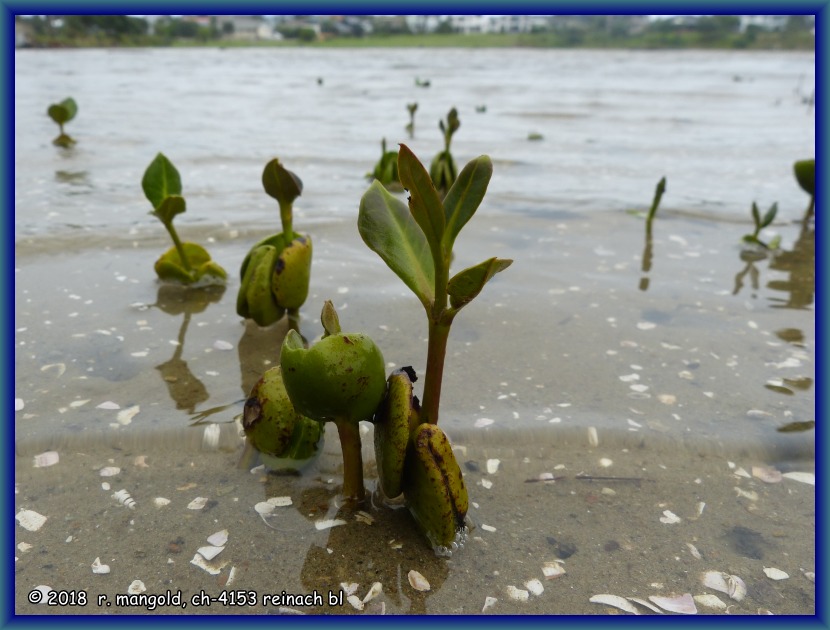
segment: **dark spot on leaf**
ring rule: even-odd
[[[342,338],[344,342],[348,345],[354,345],[354,344],[350,339],[350,338],[344,335],[343,334]]]

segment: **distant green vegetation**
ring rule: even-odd
[[[362,47],[441,47],[480,48],[491,47],[681,49],[685,48],[814,50],[815,46],[814,25],[807,16],[788,16],[781,27],[770,29],[751,24],[742,30],[739,17],[722,15],[706,16],[679,21],[655,20],[637,28],[619,16],[570,16],[576,19],[558,25],[553,20],[550,27],[523,33],[456,33],[447,21],[433,33],[411,32],[404,26],[392,29],[378,16],[360,16],[371,28],[335,29],[332,20],[323,16],[292,16],[309,21],[284,21],[273,24],[258,16],[250,18],[259,22],[266,32],[265,37],[235,30],[232,24],[220,16],[205,17],[201,22],[175,17],[162,17],[151,24],[143,18],[126,16],[19,16],[15,22],[24,36],[25,45],[36,47],[154,46],[211,46],[232,47],[255,46]]]

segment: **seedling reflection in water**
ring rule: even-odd
[[[743,237],[744,242],[760,246],[765,250],[770,250],[777,249],[780,242],[780,236],[775,236],[768,244],[760,239],[760,232],[773,223],[779,206],[775,202],[766,213],[762,217],[756,203],[753,201],[751,213],[755,227],[753,234],[748,234]]]
[[[493,276],[511,265],[511,260],[491,258],[451,276],[449,269],[456,237],[478,208],[483,199],[492,174],[492,162],[488,156],[480,156],[466,165],[442,200],[430,174],[406,145],[400,145],[398,169],[402,184],[409,193],[408,206],[388,192],[379,182],[373,183],[361,199],[358,227],[363,240],[417,296],[425,310],[428,322],[428,347],[422,406],[411,393],[415,374],[410,370],[397,371],[389,377],[385,401],[374,417],[376,432],[376,454],[384,493],[402,492],[415,519],[437,549],[447,549],[463,527],[468,501],[463,478],[447,438],[438,426],[441,389],[448,337],[453,320],[460,310],[474,299]]]
[[[663,195],[666,189],[666,178],[663,176],[656,186],[652,204],[646,218],[646,226],[645,230],[646,236],[646,240],[642,260],[642,270],[645,274],[651,270],[653,255],[653,245],[652,238],[653,230],[653,221]],[[649,285],[649,278],[645,276],[641,278],[639,289],[643,290],[647,290]]]
[[[287,310],[291,327],[297,329],[300,309],[308,296],[312,256],[312,242],[310,236],[295,233],[293,229],[293,202],[301,195],[303,186],[298,176],[283,167],[277,158],[266,163],[262,176],[262,182],[266,193],[278,201],[282,226],[282,232],[270,236],[255,244],[243,260],[240,271],[241,283],[237,298],[237,312],[240,316],[252,319],[261,327],[269,326],[283,317]]]
[[[161,220],[175,244],[157,260],[154,267],[158,277],[162,280],[179,282],[188,285],[198,284],[203,285],[224,283],[227,275],[224,269],[212,260],[206,249],[196,243],[180,241],[173,224],[175,216],[186,212],[186,204],[183,196],[180,176],[176,167],[160,152],[145,171],[142,181],[142,187],[145,195],[155,209],[149,213]]]

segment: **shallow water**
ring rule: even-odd
[[[17,560],[17,612],[44,612],[24,599],[36,584],[114,595],[141,578],[150,593],[220,591],[235,566],[236,588],[295,593],[338,590],[340,582],[358,582],[361,599],[375,580],[385,586],[370,612],[477,613],[492,596],[491,613],[602,614],[609,610],[587,600],[601,591],[630,597],[704,591],[698,574],[715,569],[743,577],[750,593],[729,612],[813,613],[814,488],[789,478],[770,484],[751,474],[753,466],[773,466],[785,473],[814,469],[814,434],[801,423],[814,420],[814,229],[801,221],[808,201],[791,176],[792,161],[814,155],[814,116],[800,98],[812,90],[814,57],[803,53],[523,51],[315,51],[255,50],[16,52],[15,361],[16,505],[50,517],[38,532],[17,528],[17,541],[35,545]],[[237,268],[252,243],[279,228],[277,209],[260,188],[261,166],[275,154],[305,181],[294,226],[313,235],[315,252],[311,291],[299,325],[308,339],[319,337],[322,300],[333,299],[345,328],[370,332],[390,365],[424,369],[426,328],[417,301],[362,243],[355,227],[357,205],[384,138],[407,142],[424,161],[441,147],[437,121],[458,106],[462,125],[452,144],[458,162],[488,152],[496,169],[485,203],[457,241],[456,270],[493,255],[515,259],[456,320],[449,344],[440,422],[453,439],[470,488],[474,529],[465,549],[448,561],[434,558],[403,510],[371,506],[372,526],[344,514],[348,525],[318,532],[312,521],[334,517],[338,471],[337,436],[328,435],[325,455],[301,477],[254,474],[235,468],[242,449],[237,419],[250,386],[276,360],[285,325],[260,330],[236,316]],[[181,172],[189,211],[175,222],[183,238],[203,243],[232,276],[225,291],[182,292],[156,283],[151,264],[170,243],[139,189],[144,168],[161,149]],[[754,260],[740,249],[753,199],[764,209],[777,200],[779,218],[764,236],[781,235],[781,252]],[[56,129],[43,110],[69,94],[79,102],[79,116],[66,126],[79,144],[67,152],[50,145]],[[227,563],[216,577],[189,563],[208,535],[228,528],[230,543],[217,559]],[[656,181],[665,174],[669,185],[656,221],[649,270],[642,219],[625,211],[648,208]],[[294,506],[264,523],[252,506],[270,496],[292,495]],[[535,577],[544,581],[545,593],[517,603],[506,590]],[[418,595],[405,577],[413,567],[428,577],[433,591]],[[280,612],[260,602],[255,608],[200,609],[203,614]],[[406,103],[419,101],[414,139],[405,138]],[[32,456],[53,449],[61,455],[58,465],[33,469]],[[541,564],[563,559],[567,574],[545,581]],[[138,503],[132,511],[110,496],[124,487]],[[109,575],[92,575],[95,556],[113,567]],[[791,577],[776,583],[762,573],[772,565]],[[196,495],[211,499],[203,512],[186,509]],[[366,447],[367,483],[374,487],[373,455]],[[122,468],[113,480],[98,476],[106,464]],[[553,483],[527,481],[547,472],[561,478]],[[348,604],[311,611],[358,612]],[[664,509],[679,515],[681,523],[664,524]],[[488,458],[501,460],[496,474],[485,472]],[[414,77],[430,78],[431,88],[415,88]],[[172,500],[164,509],[152,505],[158,495]],[[91,606],[49,612],[100,612]]]

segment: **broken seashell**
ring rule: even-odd
[[[557,578],[565,574],[565,569],[560,562],[555,561],[551,562],[547,562],[543,565],[542,570],[544,577],[549,580]]]
[[[136,503],[132,498],[129,492],[125,489],[122,489],[112,494],[112,498],[117,500],[120,504],[125,506],[131,509],[135,509]]]
[[[740,577],[722,572],[718,571],[706,571],[702,576],[702,581],[704,585],[717,591],[725,593],[733,599],[737,601],[743,600],[746,595],[746,585]]]
[[[234,347],[232,343],[222,340],[216,340],[213,345],[214,348],[218,350],[232,350]]]
[[[379,595],[382,591],[383,587],[381,582],[374,582],[367,593],[364,597],[362,601],[363,605],[367,603]]]
[[[493,419],[485,418],[478,418],[474,424],[475,428],[482,428],[491,425],[495,422]]]
[[[47,451],[34,456],[33,467],[47,467],[59,463],[59,454],[55,451]]]
[[[93,574],[106,574],[110,573],[110,569],[109,565],[102,564],[99,557],[97,557],[91,565]]]
[[[364,607],[362,600],[358,596],[354,595],[347,596],[347,601],[357,610],[362,611]]]
[[[486,596],[485,601],[481,613],[485,612],[488,608],[490,608],[495,605],[496,602],[497,604],[497,598]]]
[[[660,517],[660,522],[666,524],[675,524],[681,522],[682,520],[681,518],[669,510],[663,510],[663,516]]]
[[[746,491],[738,487],[734,487],[734,491],[735,490],[738,497],[746,498],[751,501],[757,501],[759,497],[756,491]]]
[[[159,508],[168,505],[170,502],[170,500],[166,498],[162,497],[156,497],[153,501],[155,506]]]
[[[15,518],[24,529],[34,532],[40,529],[46,521],[49,518],[31,510],[22,509],[16,514]]]
[[[513,585],[508,585],[506,588],[507,593],[510,598],[516,601],[520,601],[524,602],[528,601],[529,597],[529,592],[526,590],[517,588]]]
[[[722,610],[726,610],[727,604],[715,595],[711,594],[695,595],[694,600],[699,604],[706,607]]]
[[[355,514],[355,520],[363,523],[367,525],[372,525],[374,522],[374,518],[369,514],[359,509]]]
[[[599,443],[598,434],[596,428],[592,426],[588,428],[588,439],[589,445],[593,447],[597,447]]]
[[[409,582],[413,589],[420,591],[428,591],[432,588],[430,584],[422,574],[415,570],[410,570],[407,576]]]
[[[110,401],[105,401],[96,406],[97,409],[112,410],[120,410],[120,405],[114,402]]]
[[[544,591],[544,586],[540,580],[534,578],[527,581],[524,585],[528,591],[530,593],[535,596],[541,595]]]
[[[782,473],[773,467],[763,466],[752,466],[752,475],[757,478],[766,483],[776,483],[781,482],[783,478]]]
[[[139,594],[147,590],[145,584],[140,580],[135,580],[128,586],[128,594]]]
[[[273,504],[266,501],[258,502],[254,507],[255,511],[261,515],[266,515],[271,513],[275,509]]]
[[[358,583],[351,583],[341,582],[340,585],[341,589],[347,596],[355,594],[359,585]]]
[[[763,570],[767,577],[774,580],[781,580],[790,578],[789,574],[779,569],[771,567],[764,567]]]
[[[636,615],[640,614],[639,610],[630,602],[626,599],[617,595],[607,594],[597,594],[589,598],[589,602],[611,606],[630,613]]]
[[[190,562],[192,564],[204,570],[212,575],[218,575],[221,571],[221,569],[228,563],[223,563],[217,566],[209,563],[200,553],[196,553]]]
[[[682,595],[671,597],[651,595],[648,599],[665,610],[682,614],[697,614],[697,609],[693,597],[689,592]]]
[[[112,466],[108,466],[100,469],[99,473],[101,477],[106,477],[115,476],[119,474],[121,470],[119,467]]]
[[[322,520],[315,521],[315,528],[318,530],[323,530],[338,526],[345,525],[347,521],[340,519],[326,519]]]
[[[213,546],[222,547],[227,543],[228,537],[228,530],[224,529],[213,534],[206,539],[208,543]]]
[[[638,597],[628,597],[627,599],[640,605],[648,609],[657,614],[664,614],[660,608],[648,601]]]
[[[24,553],[32,549],[33,545],[30,544],[25,542],[20,542],[17,546],[18,550],[22,553]]]
[[[187,509],[196,510],[200,510],[204,508],[208,500],[208,497],[196,497],[187,505]]]
[[[793,472],[789,472],[782,475],[785,478],[792,480],[797,481],[811,485],[815,485],[815,474],[808,472],[799,472],[795,471]]]
[[[500,463],[500,459],[488,459],[486,463],[487,474],[495,474],[498,470]]]
[[[119,412],[116,417],[117,422],[122,425],[127,425],[131,423],[133,418],[140,410],[140,405],[134,405],[134,406],[124,409]]]
[[[197,551],[205,560],[209,561],[216,557],[220,553],[224,550],[224,546],[212,546],[206,546],[200,547]]]

